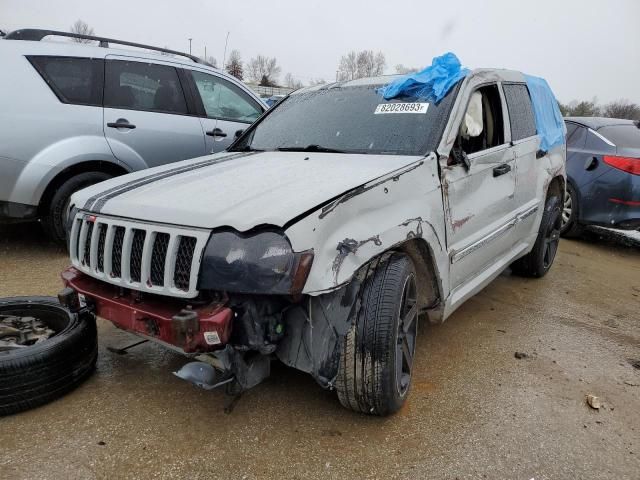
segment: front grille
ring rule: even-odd
[[[122,250],[125,232],[125,228],[123,227],[116,226],[115,231],[113,244],[112,251],[112,265],[110,274],[112,277],[119,278],[121,277],[121,272]]]
[[[174,276],[174,283],[176,287],[183,290],[187,290],[189,286],[189,280],[191,273],[191,267],[196,241],[195,237],[189,237],[181,236],[178,251],[176,257]]]
[[[176,227],[141,224],[105,217],[86,217],[80,213],[73,225],[71,251],[73,265],[88,274],[125,287],[146,291],[184,297],[192,297],[197,295],[196,284],[192,274],[199,269],[200,254],[208,237],[208,231],[189,231]]]
[[[166,233],[157,233],[154,241],[152,254],[151,267],[150,274],[151,272],[151,281],[152,285],[163,286],[164,284],[165,267],[166,261],[166,255],[169,243],[170,235]]]
[[[135,282],[141,282],[141,275],[143,251],[144,243],[146,235],[146,231],[138,229],[133,229],[133,238],[131,247],[130,262],[130,272],[131,280]]]
[[[107,225],[103,224],[99,224],[99,233],[97,250],[97,270],[100,272],[104,272],[104,246],[106,238],[107,229]]]

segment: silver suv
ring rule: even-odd
[[[44,30],[17,30],[0,39],[0,62],[3,67],[0,85],[0,221],[41,218],[45,230],[53,239],[64,240],[64,217],[71,194],[80,189],[121,174],[221,151],[228,147],[237,135],[264,112],[266,105],[238,80],[188,54],[106,38],[79,36],[95,41],[96,45],[62,42],[40,41],[46,38],[78,36],[64,32]],[[108,48],[110,43],[138,48],[129,50]]]
[[[438,324],[508,267],[522,276],[541,277],[551,269],[558,246],[565,178],[564,124],[556,102],[545,81],[507,70],[475,70],[449,82],[450,90],[440,99],[387,98],[377,91],[395,78],[384,77],[356,80],[300,90],[285,98],[258,120],[224,153],[133,174],[84,189],[73,196],[70,209],[70,267],[62,275],[67,287],[84,296],[96,314],[122,328],[202,361],[188,364],[176,374],[208,389],[223,385],[233,393],[252,387],[268,375],[273,358],[311,375],[322,387],[336,390],[343,405],[357,411],[385,415],[398,410],[407,397],[413,371],[418,317]]]

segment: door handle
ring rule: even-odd
[[[107,123],[107,126],[111,128],[116,128],[135,129],[136,125],[129,123],[127,119],[120,118],[115,122],[111,122]]]
[[[505,174],[511,171],[511,166],[508,164],[501,164],[493,169],[493,177],[497,177]]]
[[[206,135],[216,137],[225,137],[228,135],[219,128],[213,128],[215,129],[206,132]]]
[[[594,156],[592,157],[586,161],[585,166],[585,170],[590,171],[591,171],[598,167],[598,157]]]

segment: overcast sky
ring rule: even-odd
[[[396,64],[419,67],[429,64],[434,56],[449,51],[456,53],[465,66],[511,68],[547,78],[560,101],[597,98],[602,103],[623,97],[640,103],[640,0],[541,0],[524,2],[515,0],[420,1],[292,0],[184,0],[176,1],[154,0],[0,0],[0,28],[10,30],[23,27],[34,27],[67,30],[76,19],[83,19],[100,35],[188,51],[188,38],[193,38],[193,53],[204,55],[204,46],[221,64],[226,34],[230,32],[228,50],[238,49],[245,61],[258,54],[276,57],[282,69],[281,79],[288,71],[305,83],[313,78],[334,79],[339,57],[349,50],[370,49],[383,52],[387,60],[387,73],[393,73]]]

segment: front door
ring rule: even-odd
[[[264,107],[235,84],[219,76],[192,69],[191,73],[205,114],[200,117],[205,135],[206,148],[208,152],[215,153],[226,149],[235,139],[238,132],[243,130],[256,120],[264,111]]]
[[[109,55],[105,63],[104,115],[104,134],[115,157],[127,164],[133,169],[155,166],[204,155],[206,151],[202,127],[197,116],[190,113],[176,68],[170,65],[154,64]]]
[[[488,265],[506,254],[514,244],[513,230],[515,213],[515,197],[516,177],[514,152],[509,142],[509,133],[504,126],[504,100],[497,84],[481,86],[470,96],[469,107],[475,105],[473,115],[465,115],[462,122],[470,122],[467,129],[461,125],[455,148],[463,151],[467,159],[468,166],[451,158],[452,165],[443,170],[443,187],[447,224],[447,240],[451,265],[450,274],[452,290],[472,279]]]

